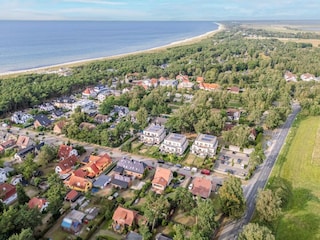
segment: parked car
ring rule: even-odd
[[[164,164],[166,162],[164,160],[160,159],[159,158],[157,162],[161,164]]]
[[[188,189],[191,190],[192,190],[193,186],[192,182],[190,185],[189,183]]]
[[[206,169],[202,169],[201,172],[201,174],[208,175],[210,175],[210,170]]]
[[[176,164],[175,166],[179,168],[183,167],[182,166],[181,164]]]
[[[192,169],[188,166],[186,166],[182,168],[185,169],[183,170],[189,171]]]

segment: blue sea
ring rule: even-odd
[[[0,73],[11,71],[23,70],[59,64],[76,61],[109,56],[143,50],[161,46],[203,34],[218,29],[218,25],[210,21],[112,21],[0,21]]]

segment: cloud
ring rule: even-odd
[[[102,0],[64,0],[64,2],[82,3],[89,4],[94,4],[111,5],[126,5],[126,3],[124,2],[107,1]]]

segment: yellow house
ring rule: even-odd
[[[77,191],[86,192],[92,189],[92,183],[87,179],[80,177],[72,175],[69,180],[70,181],[66,181],[65,183],[69,188]]]

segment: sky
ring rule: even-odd
[[[211,21],[228,20],[298,20],[319,19],[320,0],[0,0],[0,20],[207,20]]]

